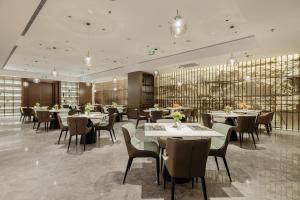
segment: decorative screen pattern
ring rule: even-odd
[[[243,101],[254,109],[265,111],[274,111],[273,127],[285,130],[300,130],[300,105],[300,94],[299,89],[300,85],[299,58],[299,54],[293,55],[265,58],[256,60],[241,62],[236,66],[229,66],[223,65],[184,69],[169,73],[159,75],[156,79],[156,101],[161,106],[170,106],[175,103],[188,107],[197,108],[200,114],[215,110],[223,110],[226,105],[236,108]],[[178,86],[179,81],[182,85]]]
[[[77,82],[61,82],[61,104],[64,105],[78,105],[79,103],[79,83]]]
[[[22,94],[22,83],[20,78],[3,76],[0,76],[0,116],[15,116],[20,115],[20,111]]]

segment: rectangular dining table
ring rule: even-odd
[[[197,123],[182,123],[180,128],[173,127],[175,123],[145,123],[145,136],[148,137],[223,137],[224,135]]]

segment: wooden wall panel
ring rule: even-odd
[[[88,103],[92,103],[92,84],[89,85],[91,86],[87,86],[86,83],[80,82],[79,85],[79,105],[84,105]]]
[[[52,106],[55,104],[59,104],[60,100],[60,95],[59,82],[55,81],[42,81],[39,83],[34,83],[30,80],[26,80],[29,84],[28,87],[23,87],[22,96],[22,106],[33,106],[37,103],[40,103],[41,106]]]
[[[96,93],[95,94],[95,103],[100,104],[112,104],[112,102],[115,102],[122,105],[127,105],[127,101],[128,89],[127,79],[122,79],[124,80],[119,80],[115,83],[112,82],[112,81],[101,83],[96,83],[95,86]],[[113,90],[114,86],[117,90],[115,91]]]

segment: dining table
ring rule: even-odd
[[[84,117],[88,118],[88,127],[92,127],[96,124],[99,123],[103,123],[107,120],[109,115],[104,113],[93,112],[88,114],[87,113],[83,114],[77,114],[69,116],[68,116],[65,118],[72,117]],[[86,134],[86,139],[85,143],[87,144],[91,144],[96,143],[96,133],[93,127],[90,132]],[[84,144],[83,137],[81,137],[80,142],[80,144]]]
[[[198,123],[183,123],[177,127],[176,128],[174,123],[145,123],[145,136],[148,137],[223,137],[224,135],[206,127]]]

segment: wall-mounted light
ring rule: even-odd
[[[34,79],[33,80],[34,83],[39,83],[40,81],[40,79],[38,78],[36,78]]]
[[[30,84],[26,81],[23,82],[23,87],[28,87],[29,85]]]

